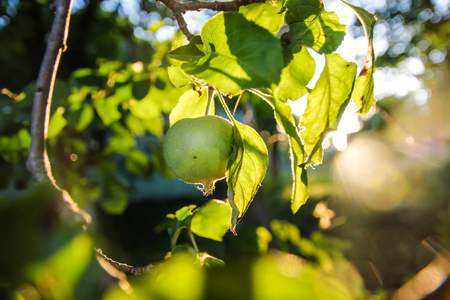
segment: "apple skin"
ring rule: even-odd
[[[228,161],[232,152],[233,126],[230,122],[223,118],[216,116],[209,115],[201,117],[181,119],[170,127],[165,136],[163,147],[163,154],[166,162],[169,167],[176,176],[185,182],[204,185],[202,191],[205,195],[211,194],[214,189],[214,182],[219,179],[225,177]]]

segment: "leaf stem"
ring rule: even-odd
[[[211,110],[212,104],[214,100],[214,95],[215,91],[214,88],[210,87],[208,87],[207,94],[207,99],[208,97],[207,104],[205,114],[205,115],[209,115]]]
[[[192,246],[193,244],[194,249],[198,254],[199,252],[199,250],[195,240],[195,238],[192,232],[189,228],[187,228],[189,235],[189,236],[191,240]]]
[[[233,117],[237,109],[238,105],[239,104],[242,97],[243,93],[241,93],[238,98],[235,105],[233,112]]]
[[[222,105],[228,116],[233,123],[235,122],[235,120],[228,107],[224,99],[222,94],[220,93],[222,92],[217,92],[218,94],[219,99]]]
[[[182,229],[187,228],[185,229],[189,229],[185,226],[181,226],[183,227],[178,228],[174,234],[171,241],[171,248],[173,249],[176,245],[177,241]]]
[[[257,89],[249,89],[249,91],[261,98],[261,99],[265,101],[274,109],[275,109],[274,105],[273,104],[268,98],[273,97],[272,95],[269,95],[262,92]]]

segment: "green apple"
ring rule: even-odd
[[[202,189],[204,195],[210,194],[214,189],[214,182],[219,179],[224,178],[229,158],[232,152],[233,126],[230,122],[223,118],[216,116],[209,115],[196,118],[189,118],[181,119],[170,127],[164,139],[163,154],[166,162],[169,167],[176,176],[185,182],[204,185]]]

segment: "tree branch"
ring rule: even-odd
[[[35,180],[39,182],[48,181],[54,182],[47,153],[46,143],[52,98],[54,84],[61,54],[66,48],[66,44],[72,1],[70,0],[56,0],[55,5],[56,11],[48,42],[38,76],[33,104],[31,128],[31,143],[27,163],[27,167],[33,176]]]
[[[154,268],[153,267],[153,266],[154,265],[150,264],[146,266],[137,267],[129,265],[115,261],[108,257],[104,254],[103,253],[101,249],[96,249],[97,252],[100,257],[106,261],[115,268],[120,271],[124,273],[129,273],[134,275],[138,275],[138,274],[147,272]]]
[[[70,220],[84,225],[91,222],[91,216],[79,208],[73,200],[68,192],[58,187],[51,172],[51,168],[46,145],[52,98],[57,71],[62,52],[67,48],[66,44],[68,33],[72,3],[72,0],[55,0],[54,7],[56,11],[47,45],[38,75],[33,103],[31,126],[31,141],[30,148],[26,165],[35,180],[40,183],[51,182],[56,189],[60,192],[60,217],[65,218],[70,216]]]
[[[237,0],[225,2],[213,1],[215,2],[202,2],[196,1],[194,2],[180,3],[175,0],[158,0],[156,1],[163,4],[173,12],[174,16],[177,21],[180,28],[187,38],[191,40],[193,36],[189,31],[187,27],[186,23],[182,15],[188,11],[199,11],[207,9],[218,11],[236,11],[240,9],[238,7],[248,5],[254,3],[262,3],[266,0]]]

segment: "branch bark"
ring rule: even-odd
[[[36,181],[40,182],[47,181],[55,182],[52,174],[46,146],[47,135],[54,84],[61,54],[66,48],[66,44],[72,1],[70,0],[56,0],[55,5],[56,11],[48,42],[38,76],[33,104],[31,128],[31,143],[27,163],[27,167]]]
[[[238,7],[248,5],[254,3],[262,3],[266,0],[238,0],[223,2],[216,1],[212,2],[204,2],[196,1],[194,2],[180,3],[175,0],[158,0],[156,1],[163,4],[173,12],[174,16],[178,23],[180,29],[184,33],[188,40],[191,40],[193,36],[189,31],[187,27],[186,23],[182,14],[186,13],[188,11],[199,11],[207,9],[218,11],[236,11],[240,9]]]
[[[83,226],[91,221],[91,216],[79,208],[73,200],[68,192],[58,187],[52,174],[50,162],[48,157],[46,144],[52,98],[57,71],[62,53],[67,48],[66,44],[68,33],[72,3],[72,0],[54,0],[55,15],[47,45],[38,75],[33,103],[31,126],[31,142],[27,162],[27,167],[35,180],[40,183],[51,182],[56,189],[60,192],[61,205],[60,206],[60,213],[61,217],[68,217],[77,223],[83,222]]]
[[[151,264],[144,266],[137,267],[115,261],[110,258],[103,253],[101,249],[96,249],[97,253],[102,259],[106,261],[116,269],[120,271],[121,272],[136,275],[147,272],[153,269],[153,265]],[[118,276],[113,276],[116,277]]]

